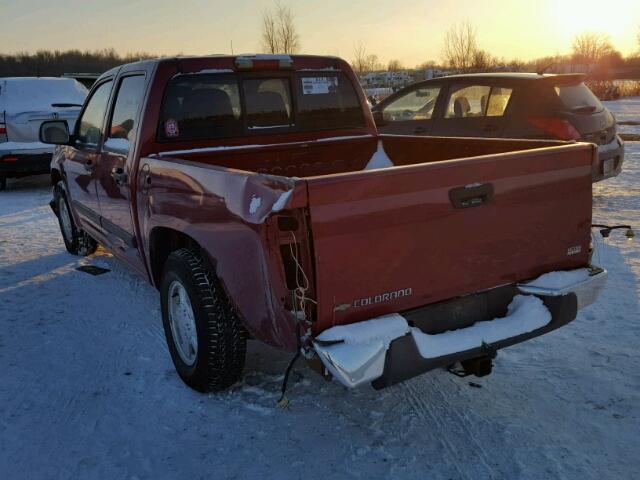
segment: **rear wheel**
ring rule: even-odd
[[[244,365],[246,350],[246,337],[242,326],[218,281],[199,256],[191,250],[185,248],[172,252],[166,261],[160,290],[163,322],[168,347],[175,367],[182,380],[193,389],[202,392],[223,390],[240,380]]]
[[[82,230],[77,228],[70,211],[69,205],[62,182],[59,182],[54,189],[54,200],[58,219],[61,232],[65,246],[68,252],[75,255],[84,256],[94,253],[97,248],[97,242]]]

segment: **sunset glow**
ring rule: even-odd
[[[601,32],[609,36],[615,48],[626,56],[638,50],[637,35],[640,28],[640,0],[612,0],[608,2],[597,0],[485,0],[481,2],[470,0],[439,2],[435,0],[355,0],[348,2],[339,0],[283,2],[292,6],[300,36],[301,53],[329,54],[351,59],[355,44],[362,43],[383,62],[396,58],[409,67],[428,60],[441,61],[443,37],[447,29],[456,23],[469,22],[476,27],[480,46],[496,57],[528,59],[549,55],[570,53],[574,35],[587,31]],[[217,0],[113,0],[106,2],[71,0],[25,0],[18,2],[0,1],[0,52],[35,51],[39,49],[97,49],[113,47],[120,53],[144,51],[153,54],[193,54],[230,53],[259,51],[261,47],[260,33],[262,12],[273,5],[273,0],[237,0],[233,2]]]

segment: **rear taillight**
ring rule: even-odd
[[[0,142],[7,142],[8,140],[6,128],[6,124],[0,124]]]
[[[563,140],[578,140],[581,136],[577,129],[569,122],[565,120],[553,117],[530,117],[528,120],[529,123],[558,139]]]

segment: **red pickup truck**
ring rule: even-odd
[[[52,160],[53,208],[69,253],[91,255],[98,242],[160,289],[164,326],[169,350],[178,373],[188,385],[200,391],[221,390],[241,379],[247,339],[255,338],[287,351],[302,353],[312,367],[350,387],[371,382],[378,389],[437,367],[456,364],[461,372],[486,375],[497,350],[556,329],[574,319],[578,309],[594,301],[606,282],[606,270],[590,265],[591,171],[597,147],[584,143],[379,135],[355,75],[343,59],[314,56],[257,55],[171,58],[127,64],[105,73],[93,86],[72,133],[63,120],[43,123],[40,140],[59,145]]]

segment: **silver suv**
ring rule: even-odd
[[[87,94],[87,89],[74,79],[66,78],[24,77],[13,77],[11,78],[0,78],[0,191],[6,188],[7,178],[11,178],[49,172],[49,168],[53,147],[39,142],[39,133],[40,125],[43,121],[55,119],[66,120],[72,129]]]

